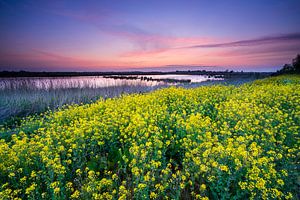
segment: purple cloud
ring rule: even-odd
[[[267,44],[272,44],[282,42],[296,41],[300,41],[300,33],[292,33],[288,34],[283,34],[275,36],[268,36],[255,39],[247,40],[243,40],[231,42],[223,43],[215,43],[211,44],[197,45],[182,47],[180,48],[221,48],[234,47],[249,46],[253,46]]]

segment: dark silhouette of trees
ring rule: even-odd
[[[292,74],[296,73],[299,74],[300,72],[300,54],[299,54],[292,60],[292,64],[285,64],[282,69],[276,72],[279,74]]]
[[[280,71],[284,73],[288,73],[293,71],[293,66],[290,64],[285,64],[281,70]]]
[[[297,72],[295,73],[300,73],[300,55],[299,53],[296,57],[296,58],[293,59],[293,64],[294,70]]]

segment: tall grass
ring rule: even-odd
[[[131,82],[127,80],[110,80],[106,82],[102,80],[101,84],[97,83],[93,78],[89,79],[72,79],[68,78],[64,79],[61,78],[57,79],[53,78],[49,79],[23,78],[22,79],[16,78],[12,78],[8,79],[0,79],[0,124],[8,126],[13,126],[22,118],[34,114],[38,114],[49,110],[55,110],[65,105],[74,104],[89,103],[101,98],[108,98],[117,97],[123,94],[139,93],[143,93],[167,86],[166,84],[156,84],[146,83],[141,81],[137,82]]]

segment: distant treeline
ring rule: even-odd
[[[300,54],[299,54],[293,59],[291,64],[286,64],[281,68],[283,69],[278,70],[276,73],[276,75],[287,74],[300,74]]]
[[[98,76],[121,75],[162,75],[170,74],[193,75],[198,75],[217,76],[221,76],[224,78],[245,77],[254,76],[258,78],[259,78],[271,75],[273,73],[267,72],[245,72],[223,71],[214,71],[198,70],[194,71],[189,70],[185,71],[178,71],[162,72],[156,71],[158,72],[143,72],[139,71],[121,72],[40,72],[18,71],[4,71],[0,72],[0,77],[59,77],[82,76]]]

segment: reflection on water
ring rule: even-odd
[[[223,80],[223,78],[219,78],[211,77],[203,75],[178,75],[169,74],[165,75],[143,75],[138,77],[149,77],[155,79],[166,79],[183,80],[190,80],[192,84],[193,83],[198,83],[210,80]]]
[[[127,86],[147,86],[151,87],[154,86],[165,85],[165,83],[156,81],[129,80],[124,80],[126,79],[121,80],[117,79],[104,78],[101,76],[85,76],[81,77],[30,77],[8,78],[0,78],[0,89],[49,89],[72,88],[100,88],[126,85]]]
[[[135,76],[139,79],[121,79],[105,78],[102,76],[92,76],[70,77],[30,77],[8,78],[0,78],[0,89],[47,89],[74,88],[99,88],[119,86],[124,86],[122,85],[131,86],[149,86],[149,87],[170,85],[172,84],[162,81],[156,81],[166,79],[183,80],[191,80],[190,83],[197,83],[209,80],[222,80],[219,78],[217,78],[200,75],[170,75],[143,75]],[[157,80],[141,80],[141,77],[153,78]]]

